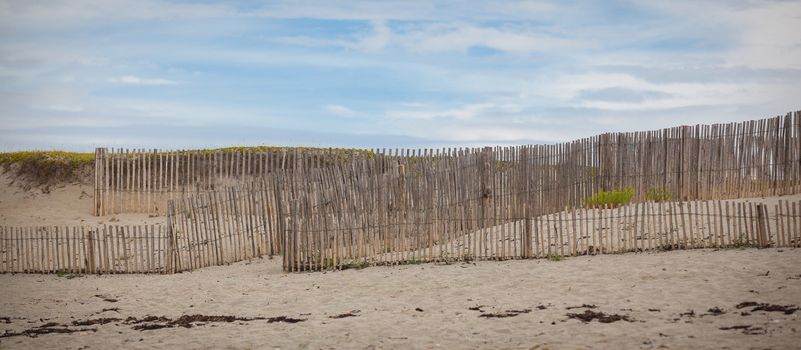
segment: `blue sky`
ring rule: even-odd
[[[97,146],[175,149],[232,145],[294,145],[379,148],[499,145],[560,142],[610,131],[647,130],[677,125],[745,120],[773,116],[801,108],[801,1],[528,1],[524,2],[414,1],[327,2],[297,1],[236,2],[135,0],[0,1],[0,150],[47,149],[90,150]]]

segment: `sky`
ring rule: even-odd
[[[562,142],[607,132],[649,130],[679,125],[708,124],[770,117],[801,109],[801,1],[338,1],[219,1],[107,0],[32,1],[0,0],[0,151],[29,149],[91,151],[96,147],[180,149],[244,145],[268,145],[369,148],[479,146]]]

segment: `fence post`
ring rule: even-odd
[[[88,244],[86,260],[86,265],[90,273],[97,273],[97,270],[95,262],[94,236],[94,229],[90,229],[87,233],[87,239],[86,243]]]
[[[763,204],[757,204],[757,236],[759,247],[763,248],[771,246],[770,245],[767,224],[768,226],[767,213],[767,207]]]
[[[771,238],[772,236],[770,228],[770,220],[768,211],[768,207],[764,202],[761,206],[763,210],[764,215],[763,216],[763,220],[765,236],[765,247],[769,247],[773,244]]]
[[[479,229],[483,229],[487,227],[486,214],[487,205],[489,198],[492,194],[492,190],[490,188],[490,175],[492,170],[491,166],[495,164],[490,164],[494,159],[492,155],[492,147],[484,147],[480,154],[479,163],[479,177],[480,199],[481,211],[479,217]]]
[[[96,148],[95,153],[95,161],[94,163],[95,167],[94,190],[94,201],[93,214],[96,216],[101,216],[104,214],[103,197],[103,189],[102,187],[105,182],[104,162],[105,162],[105,148]]]
[[[175,261],[177,254],[175,247],[174,240],[174,223],[173,219],[175,211],[174,210],[174,200],[168,200],[167,217],[167,246],[165,252],[165,273],[175,273]]]

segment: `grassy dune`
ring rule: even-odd
[[[0,152],[0,168],[5,173],[11,172],[16,180],[21,180],[20,184],[32,186],[79,182],[91,182],[95,156],[94,152],[37,151],[33,151]],[[264,151],[299,150],[305,152],[328,152],[329,148],[305,147],[258,146],[231,146],[222,148],[206,149],[182,150],[177,152],[186,153],[207,152],[205,153],[240,151]],[[337,155],[365,154],[368,158],[374,154],[368,150],[356,149],[336,149]]]

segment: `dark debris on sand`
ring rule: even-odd
[[[742,334],[753,335],[759,335],[766,334],[767,330],[761,327],[755,327],[751,325],[737,325],[729,327],[720,327],[719,330],[742,330]]]
[[[350,317],[356,317],[360,316],[357,314],[361,311],[359,310],[354,310],[349,312],[341,314],[329,316],[329,318],[336,319],[338,319]]]
[[[572,309],[582,308],[593,309],[597,308],[597,306],[593,304],[583,304],[580,306],[569,306],[565,308],[569,310]]]
[[[112,298],[99,294],[93,296],[101,299],[104,301],[114,303],[118,302],[118,299]]]
[[[495,313],[483,313],[478,317],[491,318],[502,318],[513,317],[517,316],[521,314],[528,313],[532,311],[529,307],[525,309],[519,310],[507,310],[503,312]]]
[[[781,312],[788,315],[794,313],[799,310],[799,307],[795,305],[781,305],[765,303],[761,303],[750,301],[746,301],[734,306],[738,309],[752,307],[751,312],[759,311],[774,312]]]
[[[120,322],[126,325],[131,325],[133,330],[138,330],[140,331],[179,327],[190,328],[208,323],[213,323],[220,322],[229,323],[239,321],[267,320],[268,323],[282,322],[289,323],[296,323],[306,321],[306,319],[300,319],[283,316],[272,317],[268,318],[262,317],[248,317],[205,315],[194,314],[196,315],[183,315],[176,319],[171,319],[164,316],[146,316],[142,318],[132,317],[128,317],[124,320],[119,318],[99,318],[83,320],[73,320],[70,325],[53,322],[46,323],[21,332],[12,332],[6,331],[0,335],[0,337],[25,336],[34,337],[45,334],[57,333],[96,332],[97,328],[68,328],[71,326],[80,326],[103,325],[115,322]],[[351,313],[358,313],[357,309]]]
[[[95,332],[98,330],[94,328],[82,328],[78,329],[60,328],[38,326],[36,327],[19,332],[11,332],[7,331],[1,334],[0,333],[0,338],[16,336],[21,336],[36,337],[40,335],[50,334],[55,333],[62,334],[80,332],[89,332],[87,331]]]
[[[475,311],[483,312],[482,308],[486,307],[486,305],[476,305],[478,306],[469,307],[468,310]]]
[[[597,320],[602,323],[610,323],[620,321],[635,322],[630,317],[625,315],[611,314],[607,314],[603,312],[598,312],[590,310],[586,310],[582,313],[568,313],[567,316],[569,318],[578,319],[586,323],[590,322],[593,320]]]
[[[709,315],[714,316],[718,316],[724,314],[726,312],[718,307],[713,307],[709,309],[708,309],[706,314],[702,315],[703,316]]]
[[[297,323],[306,321],[306,319],[301,319],[293,318],[285,316],[280,316],[276,317],[271,317],[267,319],[268,323],[282,322],[287,323]]]
[[[132,329],[141,331],[146,330],[177,327],[190,328],[199,324],[224,322],[229,323],[236,321],[241,321],[264,320],[264,317],[253,317],[253,318],[233,316],[203,315],[195,314],[193,315],[183,315],[177,319],[173,320],[163,316],[159,317],[153,316],[148,316],[142,319],[137,319],[133,317],[127,318],[125,324],[134,324]],[[280,322],[276,320],[284,316],[266,319],[270,322]]]
[[[679,314],[679,316],[684,317],[684,316],[691,317],[695,317],[696,314],[695,314],[694,310],[689,310],[689,311],[682,313]]]
[[[77,320],[72,322],[73,327],[74,326],[84,326],[97,325],[97,324],[101,325],[113,322],[123,321],[121,319],[117,318],[96,318],[98,319],[81,320]]]

